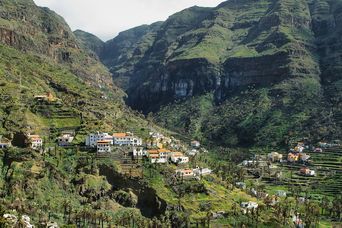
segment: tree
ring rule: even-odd
[[[3,218],[3,216],[5,213],[5,208],[1,203],[0,206],[0,228],[3,228],[7,226],[8,225],[7,221]]]
[[[329,202],[329,201],[328,197],[324,196],[321,200],[320,207],[321,205],[321,213],[323,216],[328,208]]]
[[[63,199],[62,205],[64,210],[63,212],[63,216],[65,222],[67,219],[67,215],[70,210],[71,204],[69,200],[65,199],[64,201]],[[68,217],[69,219],[70,217],[70,212]]]
[[[318,224],[318,220],[320,213],[320,209],[318,205],[316,203],[312,202],[308,202],[305,207],[303,219],[305,224],[307,227],[311,227],[311,224],[313,224],[316,226],[317,222]]]

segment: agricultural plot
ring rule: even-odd
[[[269,186],[268,190],[272,192],[279,189],[288,190],[295,186],[300,186],[303,190],[307,189],[311,196],[316,196],[321,199],[321,195],[334,196],[342,193],[342,147],[326,148],[320,153],[305,151],[305,153],[311,156],[310,161],[306,166],[316,172],[316,176],[304,176],[299,174],[300,168],[304,166],[304,164],[298,163],[276,163],[278,171],[282,173],[281,177],[277,179],[267,177],[267,174],[263,176],[262,181]],[[285,153],[283,157],[287,157]]]

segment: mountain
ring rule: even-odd
[[[128,127],[127,121],[142,121],[139,117],[135,118],[133,113],[125,105],[122,98],[126,96],[124,92],[113,84],[111,76],[106,67],[86,49],[82,47],[82,44],[71,31],[65,20],[49,9],[37,7],[32,1],[19,1],[1,0],[0,5],[0,28],[1,58],[0,63],[1,96],[3,97],[0,134],[12,133],[30,128],[34,131],[45,131],[50,127],[65,127],[69,125],[80,128],[96,128],[103,127],[111,130],[115,126],[120,129],[120,122]],[[34,102],[34,96],[43,95],[49,92],[61,101],[62,111],[54,107],[42,107]],[[62,112],[68,113],[69,120]]]
[[[113,84],[111,74],[94,53],[87,49],[82,40],[78,40],[63,19],[51,10],[36,6],[32,0],[0,0],[0,137],[1,143],[7,139],[11,140],[13,147],[0,150],[0,227],[15,227],[4,220],[3,215],[9,213],[19,216],[28,214],[33,224],[45,224],[52,220],[61,225],[70,223],[70,214],[80,217],[83,212],[92,211],[106,216],[120,218],[127,215],[139,218],[144,221],[141,213],[158,211],[158,198],[154,190],[139,181],[129,181],[117,171],[117,165],[110,159],[95,159],[95,152],[82,150],[85,137],[90,132],[101,131],[105,132],[130,131],[142,137],[148,135],[148,127],[152,125],[140,114],[127,107],[123,100],[125,93]],[[27,133],[38,134],[43,138],[43,151],[36,151],[26,147],[24,137]],[[74,146],[66,148],[56,147],[56,140],[64,131],[75,132]],[[128,201],[121,205],[115,201],[116,194],[135,199],[139,205],[135,208],[129,208]],[[87,227],[92,223],[87,217],[80,226]],[[152,198],[147,198],[142,195],[147,195]],[[69,219],[65,218],[69,212]],[[130,189],[128,193],[123,190]]]
[[[82,47],[91,51],[96,55],[101,52],[104,46],[104,42],[101,39],[94,35],[90,33],[81,30],[78,30],[74,31],[74,34],[81,43],[84,46]]]
[[[122,88],[127,89],[129,81],[129,75],[127,78],[127,72],[132,72],[135,65],[142,58],[144,54],[151,46],[153,42],[155,34],[154,31],[160,28],[161,22],[157,22],[151,25],[144,25],[122,32],[115,38],[106,42],[101,52],[98,54],[103,62],[110,70],[114,77],[114,82]]]
[[[310,137],[316,140],[341,136],[341,110],[342,86],[340,54],[342,45],[339,39],[342,27],[340,18],[342,6],[341,0],[228,0],[214,8],[192,7],[170,16],[167,20],[152,29],[148,26],[127,31],[130,35],[128,46],[123,49],[117,48],[125,38],[125,32],[106,44],[104,49],[105,55],[100,55],[102,62],[108,66],[114,74],[114,80],[125,78],[124,88],[128,95],[127,103],[132,107],[146,113],[154,112],[156,119],[167,127],[203,140],[228,146],[237,145],[282,145],[292,138]],[[119,60],[129,52],[129,58],[124,58],[124,66]]]
[[[84,49],[80,48],[80,44],[66,23],[63,18],[47,8],[38,8],[32,0],[25,1],[21,0],[16,1],[2,0],[0,3],[0,15],[1,19],[0,24],[1,28],[0,33],[0,39],[1,43],[14,47],[21,51],[32,52],[52,59],[57,63],[63,64],[70,69],[78,76],[83,79],[89,84],[95,85],[97,87],[112,87],[113,83],[105,67],[87,53]]]

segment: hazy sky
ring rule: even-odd
[[[90,32],[100,37],[101,39],[106,40],[113,38],[121,31],[143,24],[150,24],[157,21],[164,20],[172,14],[188,7],[196,5],[201,6],[216,6],[224,0],[34,0],[37,5],[48,7],[64,17],[73,30],[77,29],[81,29],[85,31]]]

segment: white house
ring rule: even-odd
[[[172,152],[170,150],[166,149],[158,149],[159,155],[162,159],[163,158],[167,159],[171,156]]]
[[[115,145],[122,146],[141,146],[142,144],[142,139],[135,136],[131,133],[127,132],[128,133],[114,133],[113,136],[113,142]]]
[[[272,152],[267,155],[268,159],[272,161],[273,162],[278,162],[282,160],[283,159],[283,155],[277,152]]]
[[[235,183],[238,188],[242,189],[246,189],[246,184],[243,182],[237,182]]]
[[[167,163],[167,159],[165,158],[160,158],[159,155],[153,154],[149,155],[149,156],[151,163],[163,163],[163,164]]]
[[[89,134],[86,138],[86,143],[85,141],[86,146],[92,147],[96,147],[98,141],[111,141],[111,144],[113,144],[113,137],[106,133],[96,132],[98,133],[93,133]]]
[[[136,158],[140,158],[147,155],[147,151],[143,149],[145,148],[142,147],[133,147],[133,157]]]
[[[240,206],[243,208],[252,209],[254,208],[255,210],[258,206],[258,203],[250,201],[248,202],[242,202]]]
[[[9,142],[0,142],[0,149],[5,149],[11,147],[11,143]]]
[[[305,148],[301,145],[297,145],[294,149],[296,153],[297,152],[302,153],[303,152]]]
[[[300,153],[299,155],[299,159],[304,162],[309,160],[311,156],[306,154],[307,153]]]
[[[257,161],[255,160],[245,160],[240,164],[243,166],[250,166],[258,164],[257,163]]]
[[[209,175],[212,173],[212,172],[213,171],[208,168],[201,168],[197,167],[196,169],[193,169],[194,175],[198,176],[202,176]]]
[[[198,154],[200,152],[196,149],[193,149],[189,150],[185,153],[190,156],[194,156]]]
[[[276,195],[279,197],[286,197],[287,195],[286,191],[282,190],[277,190]]]
[[[248,202],[242,202],[240,205],[244,214],[248,213],[247,212],[247,210],[251,210],[254,209],[254,210],[258,208],[258,203],[250,201]]]
[[[29,134],[28,137],[29,144],[31,149],[37,150],[41,149],[43,145],[43,139],[38,135],[33,135]]]
[[[200,142],[195,140],[191,141],[191,147],[195,148],[199,148],[200,146]]]
[[[162,153],[161,154],[159,150],[148,150],[147,153],[149,160],[150,158],[151,163],[167,163],[168,159],[168,157]]]
[[[190,178],[194,177],[194,173],[192,169],[178,169],[180,170],[176,170],[176,175],[183,178]]]
[[[112,146],[112,142],[109,140],[105,140],[101,141],[97,141],[97,153],[110,153],[111,151]]]
[[[323,152],[322,148],[318,148],[320,147],[316,148],[312,151],[318,153],[322,153]]]
[[[4,149],[8,148],[12,146],[11,142],[8,140],[4,140],[3,141],[2,136],[0,136],[0,149]]]
[[[67,133],[65,134],[64,134],[57,138],[57,141],[58,145],[63,147],[64,146],[70,146],[74,138],[75,137],[71,134]]]
[[[310,169],[307,167],[302,167],[299,172],[301,174],[305,176],[309,176],[311,177],[316,176],[316,172],[315,171]]]
[[[185,154],[178,152],[173,152],[172,154],[171,152],[170,158],[173,163],[178,164],[184,164],[189,162],[189,157],[183,155]]]

